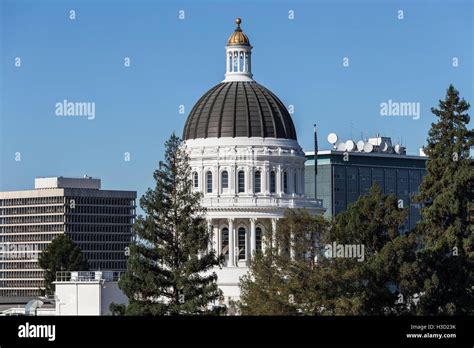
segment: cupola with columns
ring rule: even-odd
[[[238,81],[253,81],[251,69],[251,53],[252,47],[247,36],[243,32],[240,26],[241,22],[241,18],[237,18],[236,21],[237,27],[228,40],[226,48],[226,53],[227,61],[225,78],[223,82]]]

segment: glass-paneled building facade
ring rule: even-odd
[[[325,217],[333,216],[344,210],[361,196],[368,192],[373,183],[378,182],[385,194],[395,194],[399,200],[403,200],[403,207],[409,207],[409,214],[403,230],[412,229],[420,218],[419,206],[412,202],[411,196],[417,192],[425,172],[425,164],[428,157],[395,154],[376,152],[372,153],[356,152],[345,152],[328,150],[318,152],[317,198],[323,200],[323,205],[326,209]],[[305,164],[305,192],[306,196],[314,198],[315,193],[314,152],[306,152],[307,160]]]

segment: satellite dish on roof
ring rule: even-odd
[[[357,147],[358,151],[361,151],[362,152],[364,148],[364,143],[365,145],[364,141],[361,140],[357,142]]]
[[[338,151],[342,151],[342,152],[346,151],[346,143],[342,142],[340,144],[339,142],[336,146],[336,150]]]
[[[327,138],[327,139],[329,143],[334,145],[337,141],[338,140],[338,136],[334,133],[330,133]]]
[[[394,148],[395,152],[398,154],[402,153],[401,152],[401,146],[400,144],[396,144]]]
[[[347,140],[345,144],[346,148],[346,151],[353,151],[355,147],[355,145],[353,141],[351,140]]]
[[[388,150],[389,146],[387,143],[388,142],[382,141],[380,145],[380,147],[381,151],[386,152]]]
[[[365,152],[369,153],[373,151],[374,147],[371,143],[367,142],[366,142],[363,147],[364,152]]]

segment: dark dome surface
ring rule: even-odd
[[[293,122],[286,108],[280,100],[270,90],[255,82],[242,82],[223,82],[213,87],[200,98],[191,111],[186,122],[183,133],[183,140],[202,138],[241,137],[268,137],[290,139],[297,139]]]

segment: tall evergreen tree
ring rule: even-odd
[[[362,196],[344,212],[336,216],[330,233],[325,236],[324,242],[330,245],[334,243],[338,245],[357,245],[364,248],[363,258],[334,258],[322,259],[321,271],[331,276],[325,278],[331,283],[321,284],[329,293],[325,295],[324,314],[375,315],[394,314],[405,311],[407,299],[399,295],[404,293],[400,287],[401,277],[399,272],[400,268],[410,265],[415,258],[415,241],[411,235],[400,236],[399,231],[407,216],[407,211],[398,207],[397,198],[393,195],[384,196],[379,185],[375,183],[367,195]]]
[[[88,263],[84,258],[80,247],[72,242],[70,238],[64,234],[62,234],[55,237],[51,243],[47,247],[40,255],[38,261],[41,268],[45,270],[44,278],[45,280],[45,288],[44,290],[46,295],[50,295],[54,293],[54,285],[53,283],[56,279],[56,272],[61,271],[83,271],[88,269]]]
[[[427,155],[427,174],[424,178],[416,200],[422,204],[422,219],[417,228],[421,244],[418,262],[414,266],[417,270],[419,291],[422,295],[418,309],[419,314],[465,314],[474,312],[474,233],[472,216],[474,188],[474,171],[473,162],[470,156],[470,149],[474,144],[474,131],[468,128],[470,118],[467,112],[470,106],[465,100],[460,98],[457,90],[450,84],[445,100],[439,100],[439,108],[431,108],[432,113],[439,119],[432,124],[424,151]]]
[[[138,217],[134,229],[136,236],[130,248],[127,272],[120,278],[119,285],[131,302],[125,312],[129,315],[160,315],[207,314],[213,311],[208,307],[220,297],[221,293],[216,284],[217,277],[212,268],[221,264],[214,250],[210,250],[212,235],[205,222],[205,209],[200,206],[201,193],[193,192],[188,154],[181,140],[173,134],[166,143],[165,159],[154,173],[156,184],[154,189],[149,189],[140,200],[140,205],[145,213],[145,217]]]

